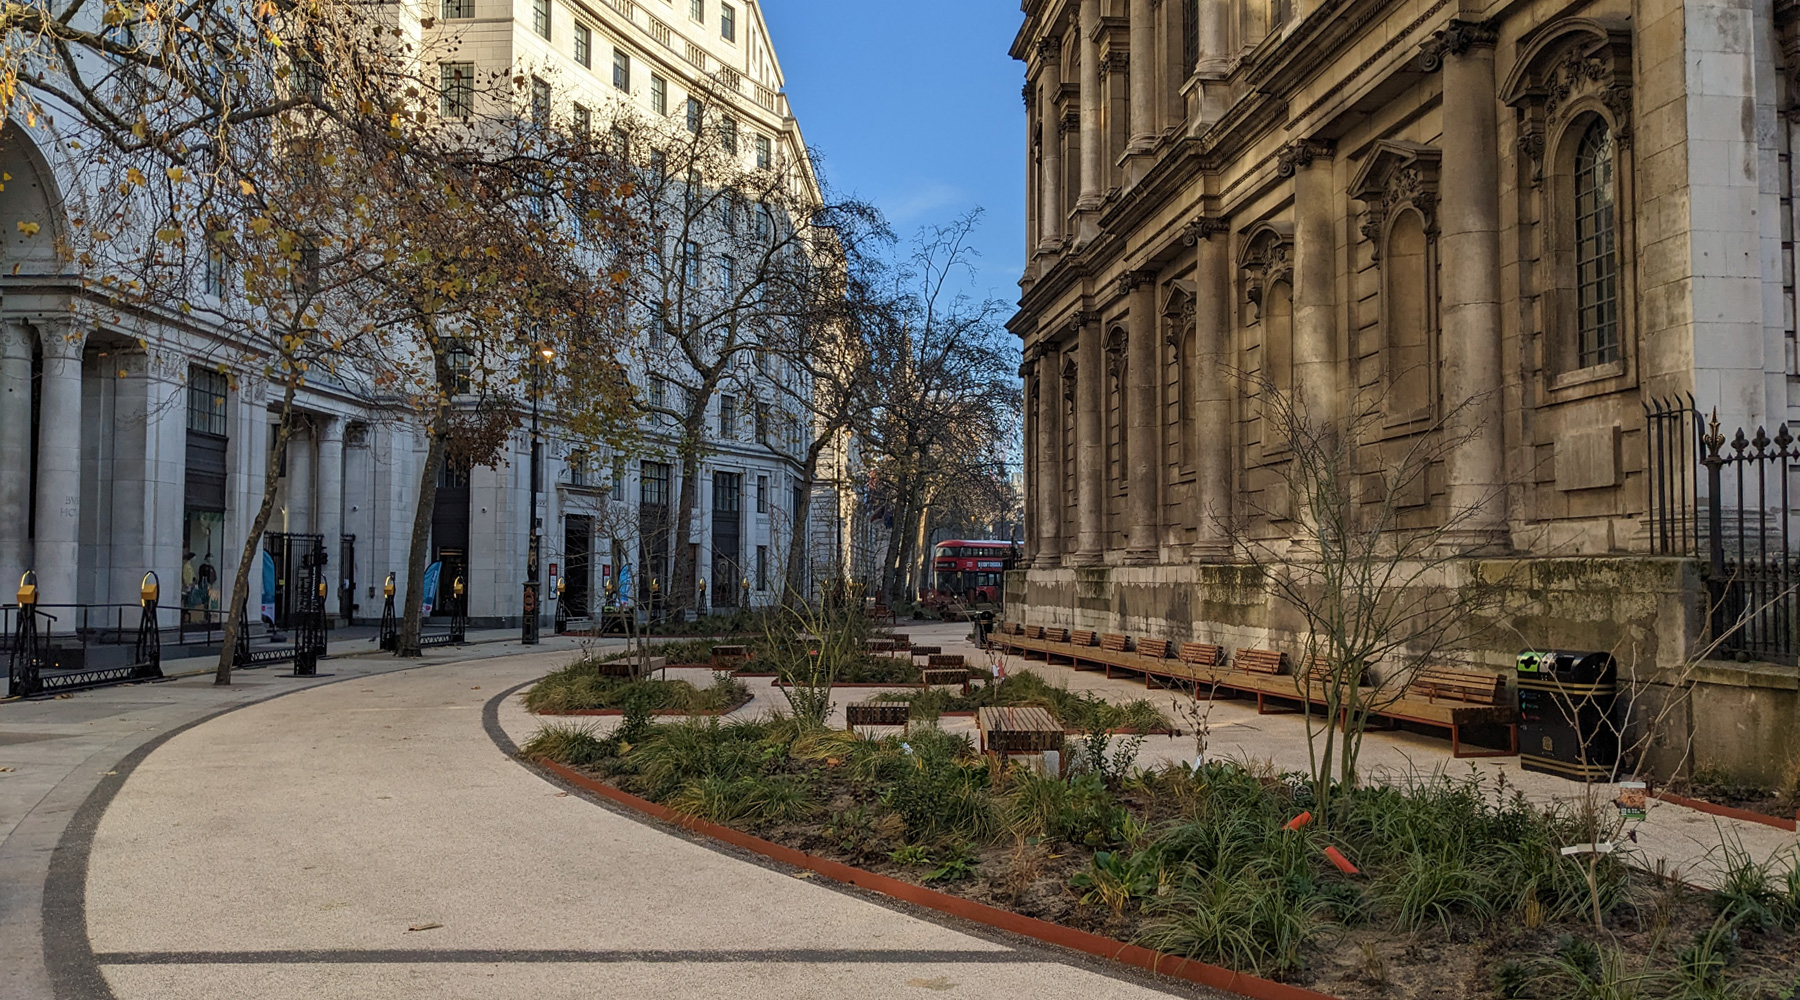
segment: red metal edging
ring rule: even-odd
[[[1789,832],[1796,832],[1800,824],[1800,811],[1796,811],[1796,819],[1786,819],[1691,798],[1664,791],[1654,792],[1654,797],[1660,800],[1715,816],[1765,825]]]
[[[786,865],[818,873],[830,879],[981,924],[1140,969],[1259,1000],[1337,1000],[1330,995],[1159,952],[1016,913],[804,853],[725,826],[677,814],[666,807],[588,777],[564,765],[548,761],[537,762],[563,780],[656,819],[753,852]]]

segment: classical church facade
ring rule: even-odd
[[[1352,462],[1363,468],[1424,437],[1455,441],[1399,505],[1412,525],[1455,524],[1442,540],[1466,552],[1469,573],[1505,567],[1523,612],[1468,660],[1505,672],[1520,645],[1613,650],[1642,670],[1680,663],[1706,639],[1705,589],[1695,553],[1667,543],[1668,520],[1691,532],[1694,508],[1672,513],[1660,483],[1691,491],[1699,476],[1685,415],[1775,435],[1800,403],[1796,349],[1792,120],[1797,116],[1795,3],[1617,0],[1484,5],[1436,0],[1029,0],[1011,53],[1027,66],[1028,258],[1014,330],[1025,346],[1029,569],[1013,575],[1009,596],[1021,620],[1246,646],[1299,648],[1299,627],[1246,573],[1242,534],[1296,535],[1280,473],[1292,457],[1256,396],[1262,387],[1291,391],[1323,423],[1363,413]],[[1723,764],[1799,753],[1792,659],[1771,656],[1769,677],[1695,696],[1693,728],[1714,717],[1746,744],[1787,741],[1767,752],[1717,746]],[[1679,400],[1676,441],[1687,465],[1660,460],[1657,417]]]

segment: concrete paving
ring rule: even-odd
[[[328,679],[300,680],[254,670],[225,690],[205,676],[77,694],[67,699],[1,705],[0,780],[0,996],[62,1000],[165,998],[658,997],[909,997],[924,994],[1102,998],[1208,994],[983,930],[790,872],[570,793],[505,755],[539,724],[507,692],[568,661],[574,641],[550,639],[528,654],[511,642],[431,652],[423,665],[373,654],[327,660]],[[1763,857],[1792,848],[1793,834],[1659,804],[1639,832],[1641,858],[1702,880],[1724,837]],[[1413,734],[1371,733],[1364,766],[1378,777],[1475,769],[1544,801],[1574,798],[1582,786],[1519,771],[1516,758],[1450,762],[1447,742]],[[1283,770],[1305,770],[1302,720],[1223,701],[1213,709],[1210,753]],[[1164,708],[1174,695],[1071,668],[999,661],[1110,698],[1148,697]],[[914,640],[987,660],[965,640],[967,625],[902,624]],[[1150,737],[1143,761],[1191,759],[1192,737]],[[768,680],[752,680],[747,716],[786,706]],[[842,690],[841,706],[876,692]],[[973,730],[972,720],[948,719],[945,728]]]
[[[242,707],[175,734],[113,780],[103,813],[77,818],[60,854],[86,868],[79,908],[49,906],[50,967],[64,997],[199,998],[686,997],[911,997],[920,995],[1121,998],[1210,995],[928,915],[732,853],[571,794],[508,757],[501,748],[537,726],[513,697],[495,697],[567,661],[564,650],[350,678]]]

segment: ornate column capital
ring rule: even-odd
[[[1335,141],[1317,138],[1295,139],[1283,146],[1277,154],[1277,171],[1279,176],[1288,177],[1293,175],[1297,169],[1310,166],[1315,160],[1332,158],[1335,153]]]
[[[1434,32],[1432,38],[1421,45],[1417,63],[1420,69],[1426,72],[1436,72],[1441,66],[1446,55],[1460,56],[1475,48],[1492,48],[1497,44],[1498,33],[1491,22],[1478,22],[1453,19],[1444,29]]]
[[[8,358],[29,358],[31,350],[32,338],[24,320],[7,318],[0,320],[0,356]]]
[[[40,346],[46,357],[70,360],[79,360],[85,348],[85,342],[89,332],[85,326],[77,323],[75,319],[66,317],[34,319],[31,324],[36,327]]]
[[[1058,35],[1046,35],[1038,41],[1036,48],[1039,56],[1045,59],[1053,59],[1060,55],[1062,44],[1062,38]]]
[[[1068,326],[1070,333],[1078,335],[1083,328],[1097,321],[1097,315],[1091,312],[1078,310],[1071,315]]]
[[[1127,296],[1139,287],[1153,283],[1157,277],[1157,272],[1150,269],[1133,269],[1122,273],[1118,279],[1118,295]]]
[[[1201,216],[1194,219],[1183,228],[1180,235],[1183,246],[1192,247],[1204,240],[1209,240],[1214,236],[1228,232],[1229,224],[1226,220],[1214,217]]]

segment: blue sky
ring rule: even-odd
[[[821,151],[827,181],[841,194],[854,195],[879,206],[902,238],[926,224],[947,221],[979,205],[986,213],[976,240],[981,256],[970,294],[1015,303],[1024,256],[1022,66],[1007,55],[1022,18],[1016,0],[765,0],[762,5],[785,76],[790,103],[809,143]]]

